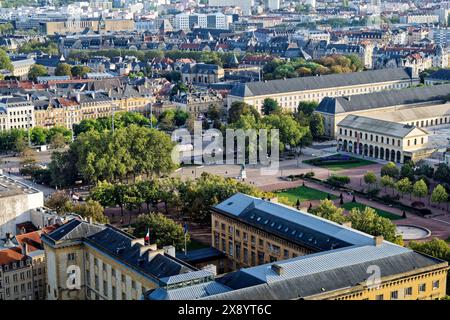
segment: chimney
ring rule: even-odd
[[[280,276],[284,274],[284,270],[282,266],[277,264],[272,264],[271,268],[276,274]]]
[[[93,222],[93,221],[92,217],[89,217],[88,220],[89,224],[92,224]]]
[[[165,253],[165,254],[170,256],[175,257],[175,247],[171,245],[167,246],[164,246],[163,249]]]
[[[384,240],[383,236],[379,235],[381,236],[375,236],[374,239],[374,244],[375,246],[379,246],[382,245],[382,244]]]
[[[352,227],[352,225],[351,221],[344,221],[346,222],[342,222],[342,226],[350,228]]]
[[[28,255],[28,247],[27,243],[23,242],[21,246],[21,253],[24,255]]]
[[[145,252],[149,251],[149,255],[151,251],[153,251],[150,245],[144,245],[139,248],[140,252],[140,257],[142,257],[145,253]]]
[[[145,246],[145,239],[143,238],[139,238],[131,240],[131,246],[132,246],[138,243],[142,245],[143,246]]]
[[[160,250],[149,250],[148,253],[148,261],[150,262],[153,258],[159,254],[164,254],[164,250],[162,249],[158,249]]]

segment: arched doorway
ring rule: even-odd
[[[366,144],[364,144],[364,155],[367,156],[368,156],[368,145]]]
[[[385,150],[385,160],[388,161],[389,161],[390,151],[387,147]]]
[[[397,163],[400,163],[401,161],[401,152],[399,151],[397,151],[396,157]]]
[[[374,157],[377,158],[379,157],[379,150],[378,146],[375,146],[374,151]]]
[[[369,147],[369,156],[372,157],[373,157],[374,152],[373,147],[371,144]]]
[[[343,150],[346,151],[347,151],[347,140],[344,140],[343,143]]]
[[[395,150],[391,150],[391,154],[390,158],[392,162],[395,162],[395,159],[396,155]]]
[[[357,153],[357,144],[355,141],[353,144],[353,153]]]
[[[379,157],[380,159],[384,159],[384,148],[380,148],[380,153]]]
[[[361,156],[363,153],[363,144],[361,143],[359,143],[358,152]]]

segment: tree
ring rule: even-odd
[[[185,237],[182,225],[177,223],[173,220],[166,217],[160,213],[151,213],[153,214],[140,215],[137,220],[134,235],[137,237],[144,237],[149,229],[150,231],[150,242],[153,243],[155,242],[159,248],[169,245],[173,245],[178,250],[183,249],[185,244]],[[186,242],[190,243],[190,237],[188,233],[186,236]]]
[[[407,177],[410,181],[414,181],[414,175],[415,177],[414,168],[414,163],[411,161],[410,161],[403,164],[400,171],[400,177],[403,178]]]
[[[273,114],[266,116],[262,119],[262,123],[264,124],[267,129],[279,129],[280,152],[284,150],[286,146],[293,148],[298,147],[303,136],[309,132],[309,129],[305,127],[301,127],[299,123],[295,120],[293,116],[289,114]]]
[[[33,127],[31,133],[31,142],[36,145],[43,145],[46,143],[48,132],[49,131],[41,127]]]
[[[65,146],[66,142],[66,140],[63,134],[58,132],[52,136],[50,141],[50,145],[52,149],[57,149],[62,148]]]
[[[410,193],[412,190],[412,184],[410,180],[406,177],[396,182],[395,186],[398,191],[402,194],[402,196],[406,193]]]
[[[8,71],[13,71],[13,66],[10,59],[8,55],[4,50],[0,48],[0,70],[3,69],[10,70]]]
[[[408,245],[411,249],[434,257],[440,259],[450,262],[450,248],[447,243],[443,240],[434,237],[431,241],[421,242],[411,241]]]
[[[231,105],[228,111],[228,123],[233,123],[238,121],[242,115],[249,115],[249,114],[253,115],[256,119],[260,118],[259,112],[252,106],[248,104],[243,102],[236,101],[231,104]]]
[[[327,182],[334,186],[339,187],[343,187],[347,184],[350,183],[350,178],[347,176],[331,175],[327,180]]]
[[[301,101],[298,106],[298,112],[301,112],[307,116],[311,116],[318,106],[318,103],[314,101]]]
[[[442,164],[439,164],[434,173],[433,178],[437,181],[441,182],[450,183],[450,169],[448,165],[444,163],[440,163]]]
[[[55,75],[58,76],[72,76],[72,74],[71,69],[72,71],[72,66],[66,63],[59,63],[56,68],[55,71]]]
[[[422,180],[419,180],[415,182],[412,189],[412,193],[415,197],[419,198],[424,197],[428,194],[428,188],[426,183]]]
[[[92,218],[93,221],[99,223],[104,224],[109,222],[108,218],[104,214],[104,209],[100,203],[93,200],[89,200],[85,203],[78,203],[74,205],[70,206],[69,212],[77,214],[84,218]]]
[[[325,135],[324,119],[322,115],[318,113],[313,113],[310,117],[309,124],[310,130],[312,135],[314,139],[316,139]]]
[[[397,166],[393,162],[389,162],[381,168],[381,176],[388,176],[394,179],[396,179],[399,177],[400,171]]]
[[[364,182],[369,185],[369,189],[371,189],[371,186],[376,183],[377,179],[377,178],[374,172],[368,171],[364,176]]]
[[[438,184],[433,190],[432,194],[431,195],[431,201],[434,203],[438,203],[439,205],[443,202],[446,202],[448,199],[448,194],[444,187],[442,185]]]
[[[55,210],[58,214],[66,213],[68,212],[71,206],[71,200],[69,196],[66,192],[62,191],[56,191],[49,197],[45,203],[46,206],[51,209]]]
[[[71,68],[71,72],[72,76],[77,77],[83,77],[92,70],[88,67],[83,65],[76,65]]]
[[[349,214],[348,218],[352,225],[352,228],[356,229],[374,236],[382,235],[385,240],[396,243],[402,245],[403,241],[401,235],[396,235],[396,226],[389,219],[379,216],[373,208],[367,207],[363,210],[357,208],[353,208]]]
[[[278,103],[278,102],[273,99],[269,98],[265,98],[267,99],[264,99],[262,108],[263,110],[264,115],[269,115],[273,113],[280,113],[281,111],[281,109]]]
[[[36,82],[38,77],[43,76],[48,76],[48,73],[46,67],[42,65],[36,64],[34,64],[30,69],[30,70],[28,74],[29,79],[35,82]]]
[[[326,200],[321,200],[319,206],[313,209],[311,209],[311,213],[312,213],[318,216],[338,223],[341,223],[347,220],[343,213],[343,209],[341,208],[337,208],[333,203],[331,200],[325,199]]]
[[[394,189],[395,187],[395,179],[388,175],[383,175],[380,179],[381,186],[384,187],[385,187],[385,191],[386,193],[386,188],[389,187]]]

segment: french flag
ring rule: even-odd
[[[145,241],[149,242],[150,238],[150,228],[148,228],[147,231],[147,233],[145,237]]]

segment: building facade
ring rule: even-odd
[[[159,249],[154,245],[145,244],[144,239],[137,239],[126,233],[109,225],[99,225],[76,219],[73,219],[52,232],[42,237],[45,251],[47,267],[47,296],[49,300],[140,300],[144,292],[175,282],[178,276],[191,281],[203,276],[212,277],[210,273],[196,269],[176,258],[174,247],[170,246]]]
[[[384,240],[382,236],[375,237],[351,228],[351,225],[340,225],[331,221],[284,205],[238,193],[212,208],[213,230],[224,234],[219,237],[225,241],[226,247],[222,251],[231,259],[236,260],[235,249],[227,243],[240,241],[236,235],[235,230],[255,235],[255,253],[259,238],[271,242],[281,237],[291,243],[309,247],[311,251],[295,257],[274,257],[272,262],[256,261],[254,266],[241,269],[210,281],[172,288],[162,287],[146,293],[144,298],[152,300],[195,300],[200,299],[213,300],[418,300],[442,299],[446,294],[446,278],[449,267],[447,262],[420,253]],[[379,267],[381,271],[378,281],[371,280],[373,266]],[[231,232],[227,231],[230,227],[234,228]],[[218,229],[214,224],[218,221]]]

